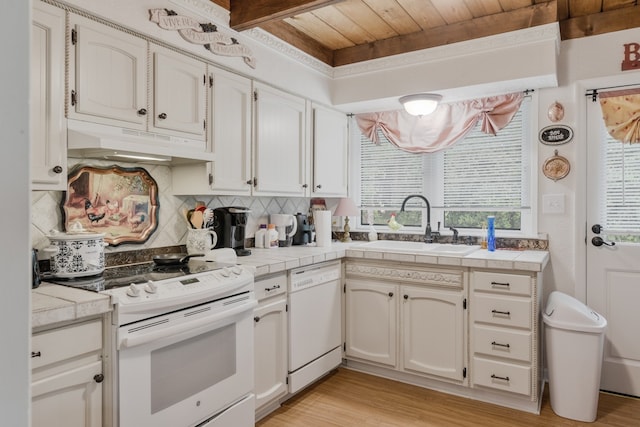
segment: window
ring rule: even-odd
[[[640,144],[633,144],[623,143],[612,138],[602,122],[600,153],[599,158],[603,159],[603,172],[605,176],[600,180],[604,185],[604,196],[600,200],[599,208],[603,226],[607,231],[607,238],[615,241],[640,243]]]
[[[529,234],[533,232],[532,218],[530,206],[532,176],[536,159],[532,154],[530,117],[531,97],[525,97],[520,110],[508,125],[495,136],[482,133],[478,126],[463,139],[447,150],[436,153],[419,155],[408,153],[398,149],[381,135],[382,144],[376,145],[358,131],[359,147],[360,204],[363,208],[359,225],[365,225],[372,221],[375,226],[385,226],[391,215],[395,213],[397,221],[412,232],[426,227],[426,214],[423,201],[417,198],[410,200],[407,205],[407,212],[399,213],[402,202],[407,195],[414,194],[424,195],[431,203],[431,223],[433,230],[451,227],[468,230],[481,229],[488,215],[495,215],[497,229]]]

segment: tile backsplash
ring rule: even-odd
[[[171,191],[171,172],[169,166],[129,164],[117,163],[123,167],[143,167],[154,179],[158,186],[159,207],[158,212],[158,227],[145,243],[139,244],[124,244],[106,248],[106,253],[180,245],[186,243],[187,224],[181,213],[183,208],[194,208],[196,200],[202,201],[210,208],[226,206],[243,206],[251,210],[248,220],[246,238],[252,238],[260,223],[266,223],[270,214],[281,213],[294,214],[298,212],[306,213],[309,209],[309,198],[212,196],[172,196]],[[32,216],[31,220],[32,248],[41,249],[50,245],[46,236],[52,230],[63,230],[63,219],[61,207],[64,193],[60,191],[32,191]],[[105,167],[111,166],[113,162],[92,161],[88,162],[69,158],[69,171],[77,164]]]

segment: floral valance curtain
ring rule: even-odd
[[[598,93],[604,121],[608,132],[613,138],[621,142],[634,143],[640,142],[640,89],[623,90]]]
[[[375,143],[380,144],[376,130],[380,129],[385,137],[399,148],[405,151],[415,153],[430,153],[445,149],[461,139],[474,128],[479,120],[483,132],[494,135],[508,124],[519,109],[523,98],[523,93],[508,94],[445,104],[440,104],[434,113],[422,117],[410,115],[403,110],[357,114],[355,118],[362,133]]]

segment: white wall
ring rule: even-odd
[[[29,342],[31,328],[30,315],[30,292],[31,284],[29,252],[30,248],[29,229],[30,220],[29,139],[29,106],[29,77],[30,2],[22,0],[3,1],[3,23],[0,27],[0,48],[5,58],[0,70],[0,120],[2,156],[0,156],[0,194],[5,206],[0,223],[0,233],[2,240],[0,247],[0,268],[2,272],[0,304],[0,340],[2,347],[0,354],[0,404],[1,424],[9,426],[28,426],[30,417]]]

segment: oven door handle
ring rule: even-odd
[[[253,310],[258,304],[256,300],[251,300],[243,303],[243,304],[215,314],[177,325],[148,332],[142,335],[134,336],[128,336],[124,337],[119,340],[118,350],[135,347],[141,345],[157,340],[170,337],[187,332],[196,332],[198,328],[211,328],[212,324],[221,320],[227,319],[247,311]]]

